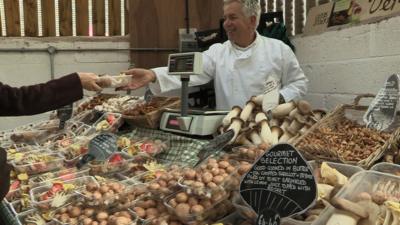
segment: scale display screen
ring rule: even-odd
[[[193,55],[189,55],[187,56],[181,56],[173,57],[170,59],[169,72],[193,72],[193,68],[194,60]]]
[[[202,68],[202,54],[198,52],[193,52],[191,53],[181,53],[171,54],[169,55],[168,64],[168,74],[173,75],[196,75],[201,74],[203,73]]]

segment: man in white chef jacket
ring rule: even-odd
[[[230,110],[234,105],[243,106],[253,96],[261,94],[265,91],[265,82],[269,76],[275,76],[280,85],[280,102],[286,102],[299,99],[306,93],[308,80],[304,74],[292,50],[285,44],[282,41],[261,36],[256,30],[260,16],[260,5],[258,0],[224,0],[224,26],[229,40],[221,44],[214,44],[208,50],[203,52],[203,75],[190,77],[190,86],[202,85],[213,79],[215,88],[216,102],[217,110]],[[180,88],[181,84],[180,77],[168,75],[166,66],[149,70],[143,69],[132,69],[126,72],[127,75],[132,75],[132,82],[124,89],[136,89],[148,85],[153,93],[157,94]]]

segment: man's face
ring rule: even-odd
[[[223,25],[226,32],[229,40],[240,46],[245,42],[254,37],[254,32],[256,24],[256,17],[254,16],[248,17],[243,13],[242,6],[239,2],[232,2],[224,5],[224,20],[225,20]]]

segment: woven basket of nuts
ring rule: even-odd
[[[336,161],[338,162],[356,165],[365,168],[371,167],[376,161],[380,159],[386,154],[391,151],[398,141],[400,132],[400,127],[397,125],[400,120],[400,116],[396,115],[395,123],[385,131],[379,131],[371,128],[367,128],[363,121],[363,116],[369,106],[363,106],[359,104],[360,99],[367,97],[375,97],[371,94],[364,94],[356,97],[353,104],[344,104],[339,106],[320,121],[300,138],[294,144],[303,154],[307,159]]]
[[[176,109],[180,107],[180,97],[168,97],[154,96],[150,101],[143,104],[137,104],[132,108],[124,111],[123,116],[124,120],[129,124],[136,126],[147,128],[155,129],[159,127],[159,124],[162,114],[166,108]]]

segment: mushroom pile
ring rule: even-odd
[[[271,111],[271,115],[272,119],[268,119],[266,113],[262,111],[262,99],[253,96],[250,101],[249,100],[242,110],[239,106],[234,106],[230,112],[226,116],[223,120],[218,132],[222,133],[233,129],[235,136],[231,139],[230,144],[249,145],[258,145],[263,144],[268,146],[280,143],[291,143],[305,133],[308,129],[322,118],[327,113],[323,110],[312,110],[311,106],[306,100],[293,101],[279,105]]]

